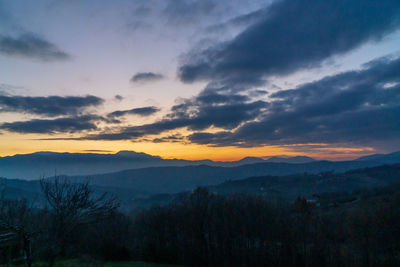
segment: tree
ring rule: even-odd
[[[104,220],[112,216],[120,204],[117,198],[106,193],[99,195],[89,186],[89,181],[82,183],[73,183],[66,178],[55,177],[54,179],[42,179],[40,183],[43,194],[49,206],[47,214],[48,218],[48,224],[45,228],[47,232],[49,259],[52,263],[57,255],[62,256],[66,256],[68,245],[71,243],[79,228]]]

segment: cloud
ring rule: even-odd
[[[149,116],[161,110],[158,108],[153,106],[149,106],[149,107],[136,108],[129,110],[119,110],[108,114],[107,117],[111,118],[120,117],[127,115],[132,115],[145,116]]]
[[[162,143],[166,142],[171,143],[179,143],[184,142],[185,139],[183,135],[179,134],[174,134],[164,137],[156,138],[152,140],[152,142],[157,143]]]
[[[148,82],[157,81],[164,79],[164,76],[161,74],[159,74],[151,72],[139,72],[141,73],[136,73],[131,79],[130,81],[134,83],[144,83]]]
[[[256,119],[261,113],[261,111],[267,107],[267,103],[263,101],[251,101],[247,96],[239,95],[225,95],[214,93],[202,92],[204,93],[192,99],[187,99],[171,108],[171,112],[162,119],[153,123],[137,126],[123,127],[117,131],[85,136],[81,139],[98,140],[131,140],[150,135],[156,135],[168,131],[180,128],[188,128],[189,130],[196,131],[207,129],[213,127],[228,129],[233,129],[237,127],[242,123]]]
[[[343,54],[352,50],[369,41],[378,41],[387,34],[399,28],[400,22],[399,14],[400,10],[400,1],[386,1],[377,5],[376,0],[356,0],[352,1],[342,0],[333,1],[319,0],[308,0],[298,1],[282,0],[276,2],[263,11],[263,19],[249,26],[232,40],[209,47],[200,51],[197,49],[188,53],[182,62],[179,71],[179,77],[184,82],[191,82],[203,80],[221,83],[226,86],[238,86],[242,84],[245,88],[265,83],[265,78],[275,75],[287,75],[301,69],[314,68],[333,56]]]
[[[64,97],[58,96],[36,97],[24,96],[18,96],[0,95],[0,112],[11,112],[26,113],[38,115],[43,115],[51,117],[65,115],[75,115],[83,112],[87,108],[101,105],[105,101],[98,97],[90,95],[79,97],[81,96],[68,96]]]
[[[168,22],[173,24],[188,23],[193,23],[197,21],[201,18],[207,16],[211,14],[218,8],[217,1],[209,0],[168,0],[165,8],[163,11],[163,13],[167,19]]]
[[[46,40],[43,39],[37,35],[29,33],[30,34],[23,34],[15,38],[10,36],[0,36],[0,53],[9,56],[17,56],[35,59],[46,62],[53,61],[63,61],[71,59],[71,56],[65,52],[62,51],[55,45]]]
[[[398,116],[400,109],[400,58],[382,58],[365,65],[363,69],[356,71],[350,71],[327,77],[317,81],[305,84],[293,89],[280,91],[271,95],[269,105],[260,120],[245,123],[233,131],[224,131],[215,133],[201,132],[194,133],[189,136],[189,140],[195,143],[217,146],[246,146],[279,145],[318,143],[338,143],[354,145],[366,145],[371,146],[380,143],[399,143],[400,127]]]
[[[27,121],[20,121],[14,122],[4,123],[0,125],[0,129],[5,130],[11,132],[24,133],[22,134],[31,133],[45,134],[66,133],[74,133],[83,131],[88,130],[96,130],[97,128],[96,122],[103,119],[101,117],[93,115],[87,115],[83,116],[51,119],[35,119]]]
[[[124,98],[124,97],[118,94],[114,96],[114,100],[118,101],[122,101]]]
[[[226,22],[231,25],[240,24],[244,24],[251,19],[250,15],[241,17],[241,15],[251,13],[256,9],[269,3],[272,0],[258,0],[256,1],[250,0],[162,0],[150,0],[146,1],[133,1],[131,4],[133,8],[131,12],[132,15],[131,20],[128,24],[128,28],[136,30],[141,29],[146,31],[157,28],[162,33],[168,32],[169,35],[177,31],[186,31],[186,36],[193,36],[193,26],[197,28],[196,35],[202,35],[203,28],[207,30],[213,25],[219,25],[210,30],[214,31],[216,30],[220,31]]]
[[[142,125],[107,128],[98,133],[87,134],[73,140],[125,140],[140,141],[149,136],[167,133],[167,137],[149,137],[152,142],[188,142],[212,146],[226,146],[249,147],[272,145],[291,147],[300,145],[304,146],[308,145],[310,150],[321,150],[321,148],[311,144],[323,144],[324,151],[335,145],[343,147],[356,147],[365,146],[377,148],[387,148],[389,144],[400,144],[400,127],[398,116],[400,109],[400,57],[387,57],[377,59],[364,65],[361,69],[341,73],[298,86],[292,89],[279,91],[268,95],[268,101],[254,100],[251,96],[238,93],[224,93],[206,89],[195,97],[182,100],[171,108],[170,112],[161,119],[152,123]],[[193,132],[187,136],[175,135],[167,132],[183,128]],[[266,92],[259,92],[263,97]]]

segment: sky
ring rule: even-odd
[[[34,1],[0,0],[0,156],[46,151],[69,152],[133,150],[167,158],[229,160],[236,160],[246,156],[305,155],[321,159],[350,159],[373,153],[387,153],[400,150],[400,1],[394,0],[159,0],[38,0]]]

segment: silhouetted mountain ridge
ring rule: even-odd
[[[0,157],[0,176],[11,178],[19,178],[32,180],[56,174],[69,175],[89,175],[114,172],[130,169],[135,169],[151,167],[181,166],[200,165],[205,164],[211,166],[220,166],[229,167],[269,161],[261,158],[251,157],[244,158],[238,161],[226,162],[221,162],[209,160],[201,160],[195,161],[176,159],[164,159],[158,156],[155,156],[144,153],[131,151],[121,151],[114,154],[84,153],[62,153],[42,151],[30,154],[19,154],[12,156]],[[282,163],[289,159],[282,159]]]
[[[294,163],[299,163],[299,164],[303,163],[307,163],[311,162],[316,161],[316,160],[310,157],[305,156],[301,156],[287,157],[273,156],[275,157],[271,157],[266,160],[268,162],[275,162]]]
[[[364,160],[371,161],[375,161],[384,164],[395,164],[400,162],[400,150],[399,152],[395,152],[388,154],[375,154],[358,158],[357,160],[364,161]]]

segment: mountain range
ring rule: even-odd
[[[277,197],[292,199],[300,194],[308,195],[324,192],[333,192],[377,187],[400,181],[399,166],[391,168],[384,166],[386,172],[379,172],[379,175],[371,176],[372,170],[366,176],[364,169],[384,165],[400,163],[400,152],[388,154],[376,154],[349,161],[318,161],[308,157],[272,157],[268,159],[249,157],[234,162],[194,161],[179,160],[175,159],[170,160],[142,153],[127,151],[122,151],[115,154],[67,153],[42,152],[31,154],[0,158],[0,178],[0,183],[4,188],[5,197],[14,198],[25,198],[40,204],[42,200],[38,178],[43,177],[54,177],[50,170],[54,169],[59,174],[77,182],[89,180],[96,193],[109,192],[118,196],[123,201],[125,208],[146,203],[158,203],[170,200],[171,196],[180,192],[190,191],[199,186],[208,186],[211,190],[219,193],[234,192],[245,192],[252,193],[261,191]],[[359,175],[355,169],[361,170],[365,174]],[[22,179],[9,179],[18,177]]]
[[[158,156],[154,156],[144,153],[140,153],[132,151],[121,151],[114,154],[84,153],[67,153],[45,152],[38,152],[30,154],[19,154],[12,156],[0,157],[0,177],[15,178],[33,180],[53,175],[90,175],[120,171],[128,169],[135,169],[151,167],[183,166],[202,165],[226,167],[231,167],[254,163],[269,162],[303,163],[315,161],[313,159],[305,156],[289,157],[272,157],[268,159],[253,157],[247,157],[238,161],[226,162],[222,162],[207,160],[194,161],[178,159],[164,159]]]
[[[260,163],[276,163],[305,164],[317,161],[312,158],[304,156],[289,157],[283,156],[265,158],[251,157],[247,157],[237,161],[227,162],[204,160],[193,161],[178,159],[164,159],[160,157],[132,151],[121,151],[114,154],[84,153],[68,153],[40,152],[29,154],[19,154],[11,156],[0,157],[0,177],[14,178],[32,180],[50,176],[59,175],[77,176],[78,175],[90,176],[98,174],[153,167],[171,167],[194,166],[205,165],[219,167],[234,167],[251,164]],[[389,164],[400,163],[400,152],[388,154],[377,154],[359,158],[346,164],[354,163],[356,168],[359,166],[358,161],[368,161],[374,166],[381,164]]]

